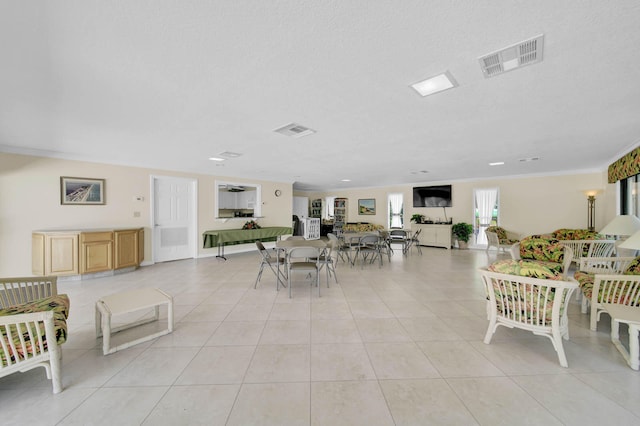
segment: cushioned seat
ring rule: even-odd
[[[56,339],[58,345],[63,344],[67,338],[67,325],[66,321],[68,317],[70,303],[67,294],[60,294],[24,304],[14,306],[0,310],[0,316],[5,316],[39,312],[48,311],[53,311],[53,320]],[[31,339],[36,337],[41,334],[45,341],[45,349],[46,345],[45,323],[41,322],[32,322],[30,331],[21,327],[19,333],[15,324],[1,328],[2,340],[7,342],[9,333],[16,348],[15,353],[9,345],[6,345],[12,361],[25,358],[20,343],[22,338],[27,344],[27,354],[32,353],[31,348]],[[0,343],[0,355],[3,367],[8,365],[5,351]]]
[[[495,272],[506,274],[523,276],[544,279],[559,280],[563,279],[562,265],[554,262],[540,261],[507,259],[495,262],[488,267],[488,270]]]
[[[566,277],[573,257],[573,253],[571,248],[564,246],[559,240],[551,238],[544,238],[540,236],[530,236],[522,239],[519,243],[513,245],[510,250],[512,259],[519,260],[527,260],[537,262],[550,262],[557,265],[556,267],[561,267],[563,276]]]

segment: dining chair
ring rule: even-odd
[[[302,271],[309,273],[315,272],[315,282],[318,289],[318,297],[320,297],[319,275],[320,267],[320,257],[324,250],[313,247],[296,247],[289,249],[287,255],[287,273],[289,289],[289,297],[292,298],[292,278],[293,272]]]
[[[386,254],[389,262],[391,259],[392,249],[390,243],[390,235],[389,231],[384,230],[380,230],[379,233],[379,238],[380,252]]]
[[[416,247],[419,254],[422,255],[422,253],[419,238],[420,234],[422,231],[421,227],[420,229],[413,233],[409,239],[409,246],[407,249],[408,253],[410,251],[412,247]]]
[[[407,232],[402,229],[392,229],[389,233],[389,244],[391,248],[393,244],[400,244],[402,247],[402,254],[406,254],[407,249],[409,241],[407,237]]]
[[[327,244],[327,248],[322,255],[321,253],[319,260],[320,264],[320,270],[326,267],[327,283],[327,287],[329,287],[329,278],[332,274],[336,283],[338,283],[337,276],[335,269],[335,265],[337,262],[337,257],[335,260],[332,255],[335,249],[337,251],[337,240],[329,239]]]
[[[286,259],[277,253],[273,257],[260,241],[256,241],[255,243],[261,255],[261,262],[256,281],[254,285],[254,289],[257,288],[257,285],[261,278],[265,266],[268,266],[277,278],[276,290],[279,291],[279,283],[286,287],[285,281],[287,280],[286,269]],[[283,269],[280,269],[281,265]]]
[[[357,259],[361,254],[362,260],[362,268],[364,268],[365,262],[373,263],[377,258],[379,262],[379,267],[383,266],[382,265],[382,256],[380,250],[379,239],[379,235],[365,235],[360,238],[355,253],[352,263],[352,266],[355,265]]]
[[[333,250],[337,252],[336,263],[339,257],[343,262],[351,264],[351,253],[353,248],[351,244],[345,242],[344,239],[338,237],[333,233],[328,233],[327,236],[330,242],[333,241],[333,246],[334,244]],[[346,255],[346,260],[344,259]]]

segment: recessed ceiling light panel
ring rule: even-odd
[[[530,39],[520,42],[478,58],[483,74],[486,78],[492,77],[524,66],[534,64],[542,61],[543,57],[543,51],[544,35],[542,34]]]
[[[419,93],[423,97],[459,86],[455,80],[448,70],[447,72],[443,73],[411,85],[411,87]]]
[[[488,164],[491,166],[496,166],[503,165],[506,163],[502,162],[493,162]]]
[[[225,161],[225,159],[224,158],[214,157],[210,157],[209,160],[219,162]]]

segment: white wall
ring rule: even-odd
[[[145,227],[145,263],[151,261],[150,202],[150,175],[189,177],[198,180],[198,256],[215,255],[217,249],[202,249],[202,232],[212,229],[230,229],[242,227],[241,219],[214,220],[214,189],[216,180],[262,184],[263,219],[258,222],[264,226],[291,226],[293,189],[290,183],[248,180],[221,176],[197,175],[158,170],[0,153],[0,276],[18,276],[31,275],[31,234],[33,230],[46,229],[117,227]],[[616,215],[615,184],[606,184],[606,171],[602,172],[570,175],[453,182],[453,207],[447,209],[447,215],[456,221],[472,222],[473,189],[494,186],[500,189],[501,226],[524,235],[547,232],[563,227],[585,228],[587,224],[587,201],[583,191],[590,189],[605,190],[596,200],[596,229],[600,229]],[[300,192],[295,195],[317,198],[328,196],[345,197],[349,199],[348,221],[387,224],[387,195],[392,192],[404,193],[406,225],[414,212],[434,218],[444,215],[441,208],[412,208],[412,187],[430,183],[419,183],[388,187],[311,193]],[[60,206],[60,176],[106,178],[106,206]],[[358,215],[357,202],[361,198],[376,198],[376,215]],[[137,195],[145,196],[145,202],[133,201]],[[282,196],[276,198],[273,192],[277,189],[282,190]],[[140,217],[134,217],[135,211],[140,212]]]
[[[292,184],[250,180],[206,175],[194,175],[176,172],[20,155],[0,153],[0,276],[31,276],[31,234],[33,230],[54,229],[80,229],[110,227],[145,227],[145,263],[151,262],[150,175],[194,178],[198,183],[198,256],[208,256],[217,254],[216,248],[202,249],[202,233],[207,230],[240,228],[246,219],[214,220],[214,189],[216,180],[262,184],[262,218],[257,221],[263,226],[291,226],[292,208]],[[106,178],[106,205],[92,206],[72,206],[60,204],[60,176]],[[139,195],[146,197],[143,202],[132,200]],[[279,198],[274,195],[276,188],[283,192]],[[140,217],[134,217],[134,212],[140,212]]]
[[[293,209],[292,214],[297,215],[300,219],[308,217],[309,213],[309,198],[307,197],[293,196]]]
[[[447,217],[453,218],[454,223],[461,222],[473,223],[473,189],[498,187],[500,196],[500,224],[508,230],[525,235],[549,232],[559,228],[587,228],[587,200],[584,190],[599,189],[603,191],[596,199],[596,230],[605,226],[616,214],[616,184],[607,184],[606,171],[599,173],[588,173],[555,176],[506,178],[456,182],[452,182],[452,208],[446,208]],[[422,214],[433,219],[444,218],[443,208],[412,208],[412,186],[430,185],[430,183],[417,183],[403,186],[322,192],[296,192],[295,195],[303,195],[315,198],[330,196],[345,197],[349,199],[348,222],[360,221],[386,225],[388,216],[387,196],[390,192],[403,192],[405,205],[404,212],[405,226],[409,226],[409,220],[412,214],[417,213]],[[362,198],[376,198],[376,216],[358,215],[357,201]]]

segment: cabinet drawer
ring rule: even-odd
[[[101,241],[113,241],[113,232],[109,231],[104,232],[99,232],[81,233],[81,242],[84,243],[94,242]]]

